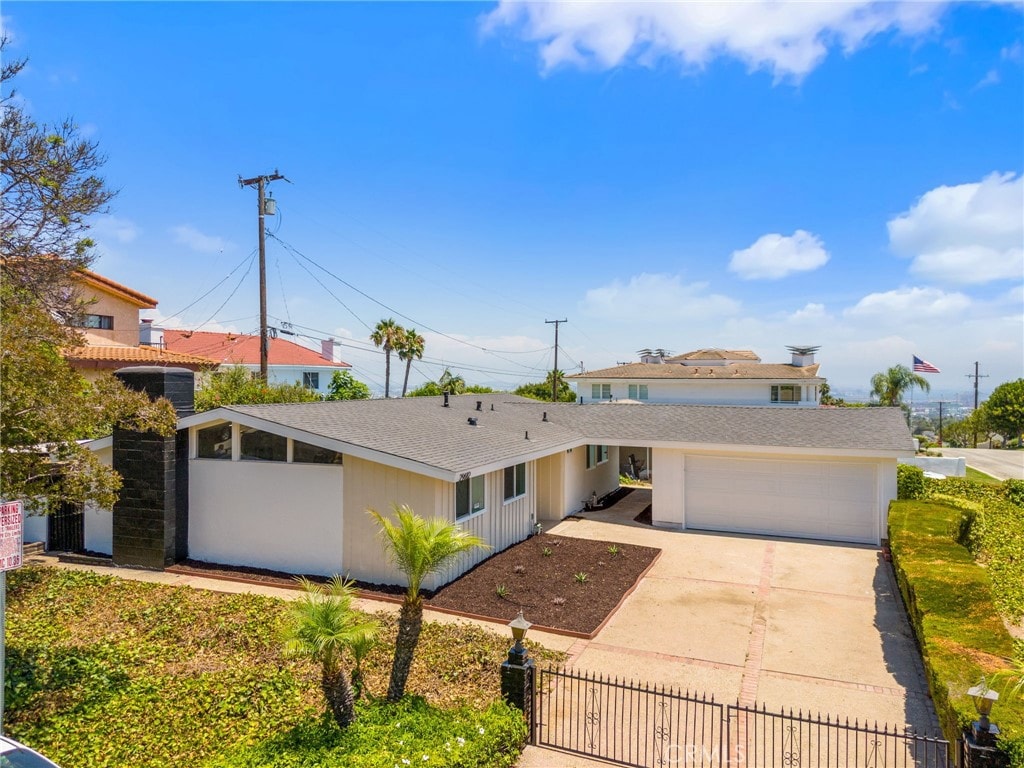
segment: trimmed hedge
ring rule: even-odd
[[[897,464],[897,498],[901,500],[912,500],[922,498],[925,494],[925,480],[924,471],[919,467],[908,464]]]
[[[952,741],[961,737],[963,730],[977,717],[972,702],[964,693],[982,677],[1009,668],[1015,647],[992,598],[992,584],[987,570],[975,562],[970,552],[955,541],[962,512],[953,506],[932,501],[895,501],[890,506],[889,539],[896,576],[921,650],[932,698],[946,738]],[[1002,730],[1000,745],[1009,755],[1012,766],[1024,767],[1024,702],[1004,695],[993,708],[992,719]]]

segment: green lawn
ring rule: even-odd
[[[35,747],[66,768],[164,768],[168,766],[348,766],[389,768],[428,756],[434,766],[505,766],[518,753],[525,731],[521,715],[499,702],[499,667],[508,649],[509,637],[472,626],[426,623],[407,689],[414,695],[396,708],[374,699],[359,706],[363,722],[344,734],[324,718],[317,668],[306,661],[282,656],[280,639],[285,603],[276,599],[161,586],[75,571],[28,566],[8,574],[6,733]],[[395,621],[382,613],[382,644],[371,653],[365,668],[368,693],[380,696],[386,691]],[[558,662],[562,656],[534,648],[538,662]]]
[[[996,486],[1001,485],[1003,481],[969,466],[966,466],[966,478],[983,484]]]

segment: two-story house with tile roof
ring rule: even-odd
[[[156,299],[89,270],[80,270],[75,291],[84,308],[82,313],[72,321],[82,334],[84,345],[63,349],[63,355],[70,365],[89,381],[100,374],[131,366],[148,365],[183,367],[195,372],[216,367],[217,363],[208,356],[170,351],[158,348],[139,346],[140,310],[154,309],[158,303]]]
[[[260,337],[256,335],[154,328],[143,324],[142,341],[172,352],[213,358],[222,365],[239,366],[258,372],[260,368]],[[335,359],[333,339],[323,340],[320,353],[286,339],[270,337],[268,355],[268,381],[273,384],[298,384],[324,395],[328,394],[333,371],[351,368],[349,363]]]
[[[662,350],[641,352],[641,361],[569,376],[582,402],[629,401],[644,403],[670,403],[797,407],[818,406],[820,398],[820,387],[826,380],[818,375],[819,365],[813,360],[818,347],[788,347],[792,355],[791,363],[763,363],[754,352],[747,350],[702,349],[671,357]]]

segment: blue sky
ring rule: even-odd
[[[236,178],[281,170],[292,182],[271,185],[279,206],[268,247],[269,307],[274,325],[291,322],[305,344],[333,335],[360,377],[382,390],[383,359],[367,347],[368,326],[391,314],[425,334],[428,358],[414,367],[413,381],[437,377],[446,362],[472,382],[506,386],[539,379],[551,364],[552,318],[568,318],[561,331],[559,367],[594,369],[635,358],[636,349],[751,348],[767,362],[787,361],[787,344],[821,344],[822,372],[840,392],[867,388],[871,374],[919,355],[943,370],[929,379],[942,396],[969,392],[974,360],[981,362],[983,390],[1024,373],[1024,20],[1020,3],[566,4],[384,3],[8,3],[2,20],[14,53],[30,59],[15,85],[34,118],[49,122],[71,115],[108,156],[106,178],[121,193],[94,226],[99,272],[160,299],[154,318],[170,326],[251,332],[258,328],[257,273],[243,274],[256,243],[255,192],[239,189]],[[182,313],[239,265],[229,280]],[[377,304],[338,281],[336,275],[375,299]]]

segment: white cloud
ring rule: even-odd
[[[617,279],[607,285],[588,290],[578,308],[584,314],[610,320],[655,320],[659,321],[687,319],[711,320],[735,314],[739,309],[739,303],[728,297],[710,292],[708,283],[702,282],[684,284],[680,275],[642,273],[632,277],[625,283]]]
[[[112,215],[101,215],[92,220],[90,227],[91,234],[97,242],[102,243],[111,241],[123,244],[132,243],[138,236],[140,231],[135,223],[129,220]]]
[[[857,1],[838,3],[777,2],[773,0],[751,0],[739,3],[703,2],[563,2],[527,3],[504,1],[481,20],[485,34],[507,27],[524,40],[538,44],[545,72],[563,64],[606,69],[633,62],[649,67],[664,59],[676,60],[687,68],[701,68],[717,57],[737,58],[751,70],[768,70],[776,80],[802,78],[820,64],[832,47],[850,54],[876,35],[893,31],[913,37],[934,28],[947,3]]]
[[[794,323],[818,322],[830,318],[824,305],[820,303],[808,303],[803,308],[792,313],[786,316],[786,319]]]
[[[190,225],[181,225],[170,228],[176,242],[182,244],[199,253],[218,253],[235,248],[233,243],[219,236],[207,235]]]
[[[912,258],[911,273],[930,279],[959,284],[984,283],[1002,279],[1021,279],[1024,275],[1024,178],[1011,173],[993,173],[980,182],[938,187],[926,193],[908,210],[888,222],[890,245],[897,254]]]
[[[1021,42],[1017,41],[1011,46],[1005,47],[1001,49],[1000,54],[1001,60],[1008,61],[1018,62],[1022,60],[1022,56],[1024,53]]]
[[[984,77],[979,80],[974,87],[973,90],[978,90],[990,86],[998,84],[1001,80],[998,70],[993,68],[988,71]]]
[[[869,294],[858,301],[858,303],[844,312],[848,317],[860,318],[879,317],[895,323],[907,323],[916,320],[953,319],[971,304],[971,300],[964,294],[957,292],[947,293],[939,289],[930,287],[913,287]]]
[[[824,265],[830,258],[821,240],[815,235],[804,230],[798,230],[791,236],[784,236],[780,234],[765,234],[752,245],[746,249],[734,251],[730,259],[729,270],[736,273],[743,279],[778,279],[795,272],[814,270]]]

